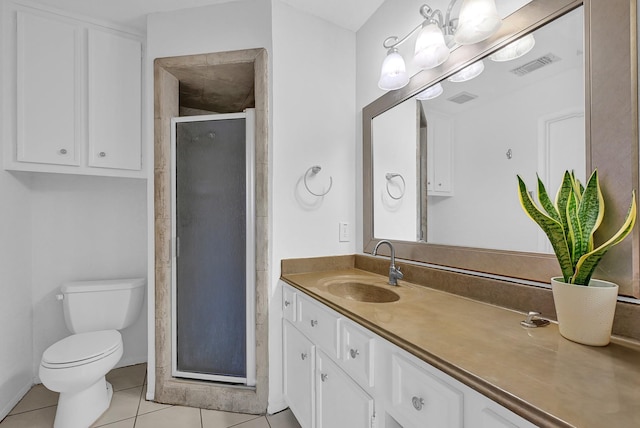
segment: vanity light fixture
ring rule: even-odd
[[[378,85],[382,90],[393,90],[403,88],[409,81],[404,60],[398,52],[397,48],[414,34],[419,31],[415,45],[414,54],[414,64],[422,70],[434,68],[445,62],[449,56],[450,50],[457,44],[472,44],[487,39],[497,31],[502,22],[496,11],[495,0],[464,0],[461,7],[459,18],[451,18],[452,9],[458,0],[451,0],[444,14],[438,9],[433,9],[425,3],[418,9],[424,21],[402,38],[391,36],[384,40],[383,46],[387,51],[387,56],[384,60]]]
[[[454,74],[447,79],[451,82],[459,83],[467,81],[472,79],[476,77],[482,73],[484,69],[484,64],[482,60],[478,60],[480,61],[475,62]]]
[[[532,33],[531,33],[513,42],[491,55],[490,56],[490,60],[497,62],[504,62],[520,58],[532,50],[535,45],[535,39]]]
[[[417,94],[415,98],[418,100],[428,100],[433,99],[439,96],[443,93],[443,88],[440,83],[436,83],[436,84],[429,87]]]

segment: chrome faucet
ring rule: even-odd
[[[374,257],[377,253],[378,249],[381,244],[386,244],[389,246],[391,254],[390,257],[389,280],[388,283],[391,285],[397,286],[397,280],[403,278],[403,274],[400,270],[400,268],[395,266],[395,250],[391,242],[387,240],[380,240],[376,245],[372,253]]]

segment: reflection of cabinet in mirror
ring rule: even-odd
[[[453,119],[447,115],[432,111],[425,110],[426,122],[427,167],[427,196],[453,196],[453,160],[454,132]]]

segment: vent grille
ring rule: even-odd
[[[466,92],[461,92],[447,99],[449,101],[459,104],[463,104],[472,100],[478,97],[477,95]]]
[[[561,60],[561,58],[551,53],[549,53],[516,68],[509,71],[516,75],[521,77],[541,68]]]

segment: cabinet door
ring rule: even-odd
[[[89,127],[88,166],[97,167],[136,170],[141,170],[141,45],[139,41],[96,29],[88,29],[88,111]]]
[[[373,399],[321,351],[317,351],[316,361],[317,373],[316,386],[317,428],[367,428],[371,426],[374,409]]]
[[[287,321],[283,321],[284,373],[284,392],[287,402],[302,428],[314,428],[315,411],[314,404],[314,379],[315,355],[315,346],[301,333]]]
[[[17,148],[16,159],[21,162],[29,162],[66,165],[79,165],[78,143],[81,132],[80,120],[81,78],[80,52],[82,29],[70,23],[35,14],[17,11]]]
[[[453,161],[453,151],[454,131],[452,119],[444,115],[430,111],[426,112],[427,122],[427,140],[428,174],[427,187],[429,196],[453,196],[453,173],[452,169]]]

